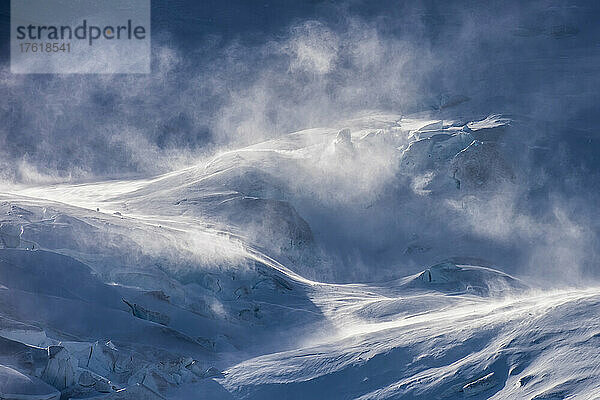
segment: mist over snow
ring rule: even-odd
[[[0,399],[307,399],[540,399],[595,398],[600,392],[598,369],[600,246],[600,147],[597,130],[600,78],[600,3],[589,1],[366,1],[196,2],[189,0],[152,1],[152,74],[10,74],[8,4],[1,4],[0,111]]]

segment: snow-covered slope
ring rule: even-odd
[[[62,394],[63,398],[143,399],[162,398],[330,398],[334,399],[433,398],[592,398],[599,390],[598,352],[600,291],[578,282],[575,268],[563,287],[543,290],[525,261],[542,255],[565,255],[565,248],[581,242],[585,232],[557,210],[554,220],[538,221],[510,206],[519,199],[517,185],[531,179],[520,166],[511,137],[525,128],[521,121],[497,115],[463,117],[456,109],[405,116],[371,113],[335,126],[301,131],[243,148],[228,150],[194,166],[147,179],[5,188],[0,196],[0,398],[53,399]]]

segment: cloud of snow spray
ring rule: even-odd
[[[519,54],[536,48],[541,56],[568,48],[576,36],[568,36],[579,14],[543,1],[528,5],[462,7],[419,2],[366,16],[354,2],[337,7],[339,19],[296,21],[281,37],[268,37],[260,44],[245,44],[237,39],[225,44],[207,37],[199,41],[200,53],[212,55],[205,60],[184,56],[167,35],[154,38],[152,75],[60,76],[10,76],[5,65],[0,76],[2,91],[8,95],[0,102],[3,124],[0,128],[0,172],[4,180],[26,183],[159,173],[185,166],[218,151],[257,142],[300,129],[319,126],[344,127],[340,122],[367,110],[383,110],[399,114],[439,108],[445,96],[462,95],[472,100],[457,112],[479,117],[492,113],[517,113],[541,119],[553,116],[562,123],[578,116],[591,97],[571,97],[567,108],[561,100],[547,100],[566,85],[555,85],[561,69],[548,67],[546,81],[539,81],[538,73],[519,64]],[[519,177],[518,188],[500,188],[493,194],[457,207],[456,202],[410,193],[416,181],[399,177],[398,153],[386,145],[367,149],[350,162],[328,155],[326,148],[318,163],[291,170],[287,180],[295,205],[334,250],[343,255],[324,275],[336,280],[379,276],[372,265],[381,264],[384,276],[395,275],[394,269],[416,269],[450,255],[462,256],[491,254],[494,263],[518,263],[513,272],[529,266],[534,271],[579,271],[581,265],[597,260],[592,196],[580,196],[581,188],[568,179],[578,172],[574,167],[560,171],[550,168],[551,155],[537,160],[529,148],[561,137],[538,126],[509,138],[524,146],[513,145],[520,154],[512,158]],[[590,81],[573,78],[569,88],[586,88]],[[544,20],[531,19],[541,10],[551,17]],[[552,182],[568,182],[566,186],[552,187]],[[342,271],[339,263],[356,265]],[[430,179],[424,170],[421,185]],[[542,194],[531,193],[531,188],[541,188]],[[568,115],[555,117],[560,108]]]

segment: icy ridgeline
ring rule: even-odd
[[[432,119],[427,116],[370,115],[330,129],[312,129],[220,155],[205,164],[151,179],[13,189],[0,197],[0,398],[38,399],[69,398],[135,399],[170,398],[366,398],[563,398],[575,393],[587,397],[600,390],[597,378],[600,298],[595,290],[534,291],[514,277],[492,269],[464,264],[504,264],[520,261],[514,247],[501,245],[463,221],[500,192],[509,192],[521,179],[511,166],[517,161],[507,137],[510,121],[497,115],[477,120]],[[381,284],[325,284],[317,281],[377,281]]]

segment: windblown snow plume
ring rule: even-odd
[[[148,75],[15,75],[8,73],[8,59],[1,59],[0,142],[0,399],[414,399],[539,399],[594,398],[600,391],[598,344],[600,329],[598,177],[599,152],[596,128],[600,56],[596,45],[598,6],[574,0],[490,3],[434,1],[388,2],[282,2],[269,5],[235,1],[223,5],[183,0],[164,2],[153,1],[152,73]]]

